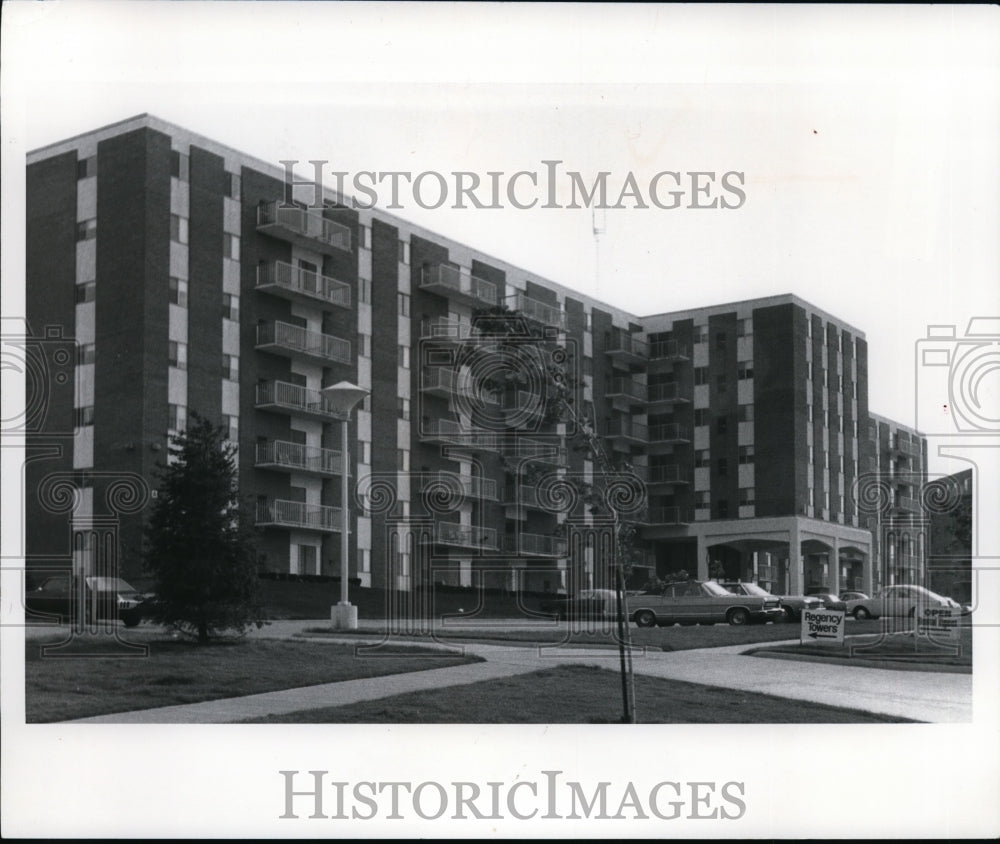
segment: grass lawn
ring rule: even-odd
[[[353,646],[295,640],[243,639],[200,646],[185,640],[174,640],[161,633],[128,631],[128,640],[149,645],[149,657],[129,658],[93,656],[74,658],[42,658],[41,646],[61,641],[56,637],[26,642],[25,689],[27,722],[52,722],[103,714],[181,704],[354,679],[432,669],[481,661],[478,657],[441,656],[426,648],[400,647],[397,654],[372,658],[356,658]],[[78,652],[114,652],[113,642],[105,636],[94,641],[74,640],[73,647]]]
[[[622,705],[619,677],[616,671],[590,666],[560,666],[523,675],[436,690],[416,692],[339,707],[331,707],[257,719],[256,723],[619,723]],[[636,675],[637,720],[641,723],[816,723],[903,723],[903,719],[772,696]]]
[[[763,625],[730,626],[725,624],[703,626],[648,628],[629,627],[633,646],[663,651],[674,651],[735,645],[748,645],[799,638],[799,624],[774,623]],[[527,646],[565,644],[574,647],[618,647],[614,625],[604,625],[600,622],[589,622],[584,629],[574,629],[564,624],[556,627],[554,621],[549,629],[526,630],[491,627],[487,630],[439,628],[434,635],[425,634],[411,638],[457,645],[464,641],[493,642]],[[878,621],[858,622],[850,621],[847,633],[876,633],[880,630]],[[320,637],[334,635],[325,627],[306,628],[306,635]]]
[[[925,637],[914,637],[908,634],[871,635],[847,640],[843,646],[827,646],[811,644],[780,645],[756,649],[748,652],[756,656],[787,658],[882,669],[930,671],[972,674],[972,628],[966,626],[959,629],[959,640],[954,646],[930,641]]]

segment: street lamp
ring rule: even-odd
[[[358,627],[357,607],[350,605],[348,590],[349,521],[348,456],[348,426],[351,410],[368,395],[371,391],[345,381],[336,384],[324,388],[320,391],[326,401],[326,406],[341,423],[341,475],[342,479],[341,492],[341,504],[342,518],[341,522],[340,599],[339,603],[331,608],[331,619],[336,630],[352,630]]]

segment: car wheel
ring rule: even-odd
[[[642,610],[635,614],[634,619],[638,627],[652,627],[656,625],[656,616],[652,611],[646,610]]]
[[[856,607],[853,614],[856,621],[862,621],[867,620],[871,618],[871,613],[864,607]]]
[[[730,625],[735,626],[745,625],[749,620],[749,614],[746,609],[738,607],[730,610],[727,616],[727,620]]]

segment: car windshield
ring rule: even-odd
[[[89,587],[94,590],[104,592],[132,592],[136,591],[132,586],[120,578],[94,576],[96,577],[86,577],[86,582]]]
[[[719,596],[724,596],[728,597],[731,593],[715,581],[709,581],[701,584],[701,585],[705,591],[712,595]]]
[[[755,583],[741,583],[740,585],[748,595],[763,596],[768,596],[771,594]]]

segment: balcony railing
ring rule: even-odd
[[[464,341],[474,335],[472,324],[464,321],[450,319],[445,317],[428,318],[421,321],[421,339],[428,340],[458,342]]]
[[[652,384],[648,386],[648,400],[650,404],[661,402],[666,402],[670,403],[679,402],[689,402],[689,399],[681,395],[677,382],[663,382],[665,383]]]
[[[560,329],[566,329],[566,315],[560,306],[549,304],[532,298],[519,291],[507,297],[506,302],[509,308],[520,312],[526,317],[540,323],[556,327]]]
[[[255,521],[259,526],[282,527],[330,532],[338,532],[341,526],[341,509],[327,506],[280,499],[276,500],[258,501]]]
[[[543,440],[527,437],[517,436],[505,442],[503,451],[506,457],[532,458],[538,461],[555,465],[566,465],[568,461],[568,451],[566,446],[556,441]]]
[[[616,417],[611,420],[607,435],[610,439],[641,443],[647,442],[649,433],[647,426],[633,421],[627,417]]]
[[[655,484],[680,483],[690,483],[690,474],[686,467],[670,464],[672,465],[664,465],[654,466],[650,468],[649,477],[649,482]]]
[[[690,441],[690,432],[687,427],[676,423],[662,423],[649,426],[649,443],[669,443],[686,442]]]
[[[637,403],[645,403],[648,399],[648,394],[647,385],[624,377],[614,377],[611,381],[609,388],[604,395],[609,398],[623,397]]]
[[[623,330],[613,330],[604,349],[607,354],[626,363],[641,363],[648,359],[648,343]]]
[[[260,350],[303,357],[336,363],[351,363],[351,343],[345,340],[280,321],[258,324],[256,348]]]
[[[262,233],[315,249],[319,247],[320,251],[327,252],[332,249],[351,251],[351,231],[348,227],[325,218],[320,211],[306,209],[295,206],[282,207],[282,203],[275,201],[261,203],[258,207],[257,229]]]
[[[434,266],[424,268],[420,284],[421,288],[443,295],[461,298],[475,304],[486,304],[494,306],[499,304],[500,295],[496,284],[469,274],[462,273],[457,267],[445,264],[439,264]]]
[[[498,501],[497,484],[495,480],[478,476],[462,476],[452,473],[440,473],[434,476],[428,477],[424,482],[424,488],[436,484],[441,484],[449,486],[457,485],[467,498]]]
[[[447,522],[435,522],[434,537],[436,543],[441,545],[464,548],[484,550],[498,550],[497,541],[497,533],[495,529],[468,526]]]
[[[342,466],[341,452],[329,449],[277,440],[257,444],[255,465],[259,468],[274,468],[299,471],[318,474],[339,474]]]
[[[302,301],[313,304],[317,302],[347,308],[351,307],[351,290],[350,285],[330,277],[282,262],[276,261],[271,263],[260,263],[257,268],[256,286],[258,290],[298,301]]]
[[[565,538],[529,533],[505,534],[503,549],[505,553],[526,556],[566,557],[568,544]]]
[[[472,450],[499,451],[501,438],[498,434],[486,431],[472,430],[467,426],[460,425],[457,421],[443,419],[435,419],[421,428],[421,437],[423,441],[449,445],[461,446]]]
[[[649,356],[651,360],[686,360],[690,359],[690,348],[686,345],[682,344],[675,340],[661,340],[650,343],[649,352]]]
[[[441,367],[425,367],[422,372],[420,386],[421,391],[446,397],[454,394],[456,383],[456,374],[453,368]]]
[[[913,497],[898,495],[894,497],[892,506],[896,509],[913,512],[919,512],[921,508],[919,500]]]
[[[504,491],[504,501],[505,505],[515,508],[528,507],[540,509],[538,499],[537,488],[532,486],[508,484]]]
[[[336,419],[340,418],[330,401],[319,392],[299,385],[281,381],[260,382],[256,388],[256,408],[264,410],[271,410],[322,419]]]
[[[646,523],[652,525],[676,525],[689,524],[694,521],[693,512],[688,508],[683,508],[676,506],[669,506],[665,507],[650,507],[648,510]]]

